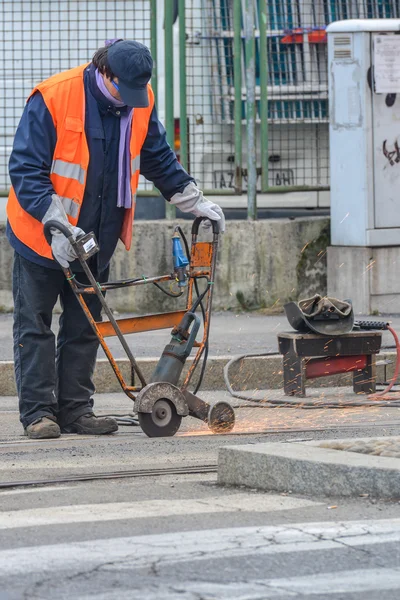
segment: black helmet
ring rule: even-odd
[[[330,336],[337,336],[351,332],[354,324],[354,317],[353,308],[351,300],[346,300],[342,301],[335,298],[323,297],[317,294],[311,298],[295,302],[289,302],[284,305],[284,309],[289,322],[293,328],[300,332],[308,333],[312,332],[323,335]]]

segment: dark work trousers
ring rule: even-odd
[[[15,252],[13,274],[14,318],[14,353],[16,382],[19,399],[20,419],[25,429],[31,423],[44,416],[54,416],[61,427],[68,425],[81,416],[93,412],[93,403],[92,396],[95,390],[92,380],[99,343],[63,272],[35,264]],[[63,312],[60,318],[60,328],[56,345],[55,336],[51,330],[52,312],[59,296]],[[101,321],[101,303],[95,295],[85,295],[84,298],[95,320]],[[98,282],[104,282],[108,280],[109,267],[103,272],[96,276]],[[77,273],[76,278],[83,283],[88,283],[84,273]]]

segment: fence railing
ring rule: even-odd
[[[249,198],[249,217],[255,217],[255,192],[279,192],[329,189],[329,128],[328,67],[326,26],[334,20],[352,18],[392,18],[400,16],[399,0],[185,0],[186,19],[179,19],[179,29],[185,24],[185,35],[180,34],[179,56],[185,57],[185,77],[181,81],[180,107],[188,133],[180,135],[180,148],[193,175],[202,187],[218,194],[240,194],[246,190]]]
[[[3,59],[2,81],[3,93],[0,98],[0,193],[5,194],[10,184],[6,170],[15,131],[27,96],[35,84],[55,73],[88,61],[105,39],[116,37],[139,40],[151,48],[155,61],[153,83],[161,117],[165,123],[169,140],[184,165],[208,194],[249,194],[249,218],[256,218],[256,193],[261,192],[329,189],[329,113],[328,102],[326,26],[334,20],[352,18],[381,18],[400,17],[400,0],[71,0],[3,0],[0,4],[0,49]],[[155,195],[153,185],[141,178],[140,192],[147,195]]]
[[[89,61],[98,47],[102,46],[105,40],[118,37],[138,40],[149,46],[156,56],[157,0],[136,0],[132,1],[110,0],[0,0],[0,51],[2,62],[0,105],[0,189],[3,195],[7,193],[10,183],[7,171],[8,160],[12,147],[14,135],[28,95],[35,85],[55,73],[71,68]],[[151,185],[143,179],[141,183],[142,189],[152,189]]]

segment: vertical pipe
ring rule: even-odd
[[[247,182],[248,188],[247,192],[248,198],[248,219],[257,220],[256,189],[257,180],[256,157],[255,112],[255,42],[254,19],[254,0],[245,0],[244,28],[245,36],[245,54],[246,76],[246,110],[247,132]]]
[[[164,14],[165,42],[164,46],[165,74],[165,114],[167,141],[174,150],[174,89],[173,66],[174,49],[173,44],[173,9],[174,3],[169,0],[164,0]],[[173,219],[176,213],[175,206],[166,203],[166,219]]]
[[[157,69],[157,0],[151,0],[150,10],[151,12],[151,52],[153,59],[154,64],[152,76],[151,83],[155,98],[155,102],[157,106],[158,92]]]
[[[262,192],[267,192],[269,185],[268,139],[268,58],[267,35],[267,0],[260,0],[260,36],[259,45],[260,51],[259,55],[260,59],[260,109],[261,131],[261,188]]]
[[[241,33],[242,29],[241,22],[241,0],[234,0],[233,24],[234,28],[233,61],[234,97],[234,129],[235,151],[235,190],[238,194],[242,192],[242,70],[241,60],[242,50],[242,42]]]
[[[188,125],[187,120],[186,71],[186,32],[185,9],[186,0],[179,0],[178,8],[179,12],[179,56],[180,94],[180,161],[183,167],[186,169],[188,168]]]

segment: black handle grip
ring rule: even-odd
[[[197,217],[194,221],[192,227],[192,235],[197,235],[198,233],[199,227],[202,221],[207,220],[209,220],[212,226],[212,229],[214,234],[218,234],[219,232],[219,222],[208,218],[209,217]]]
[[[44,234],[47,242],[51,246],[52,239],[51,228],[55,228],[65,235],[68,239],[74,236],[69,228],[64,224],[56,220],[50,220],[45,223],[44,228]]]
[[[355,327],[357,327],[362,330],[387,330],[390,324],[386,322],[374,321],[356,321],[354,324]]]

